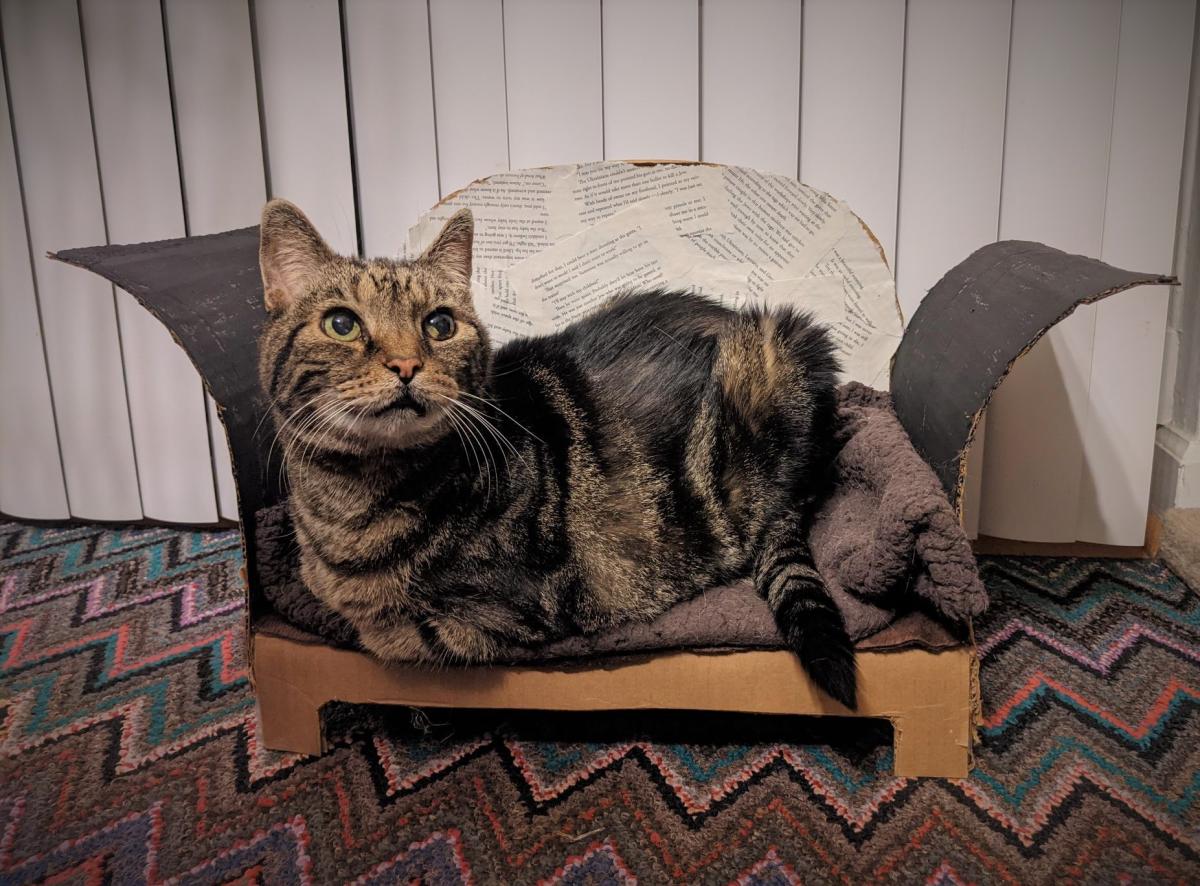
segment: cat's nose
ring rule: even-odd
[[[420,359],[415,357],[407,358],[395,358],[384,361],[384,364],[387,368],[396,373],[404,384],[409,384],[423,365]]]

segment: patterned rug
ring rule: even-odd
[[[0,523],[0,882],[626,883],[959,882],[1200,882],[1200,722],[1200,608],[1196,595],[1156,562],[990,558],[983,563],[993,609],[979,626],[985,724],[977,771],[963,783],[890,778],[889,729],[823,720],[661,714],[619,717],[430,713],[343,708],[331,712],[336,748],[319,760],[280,755],[261,748],[241,650],[240,556],[235,534],[91,528],[47,529]]]

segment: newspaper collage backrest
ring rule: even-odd
[[[555,332],[620,291],[659,288],[696,291],[735,308],[752,303],[797,306],[829,326],[839,347],[844,380],[856,380],[880,389],[888,388],[890,363],[904,329],[892,274],[869,231],[843,202],[790,178],[744,168],[672,163],[649,165],[613,161],[499,173],[462,189],[428,212],[410,230],[406,254],[414,258],[431,242],[445,221],[463,206],[472,209],[476,225],[473,282],[477,307],[499,345],[518,336]]]

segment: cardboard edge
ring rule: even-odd
[[[818,690],[794,656],[786,650],[709,653],[678,651],[632,660],[600,661],[586,668],[549,665],[440,668],[386,665],[366,653],[307,644],[265,633],[252,645],[251,662],[260,703],[274,721],[263,735],[267,747],[316,754],[326,745],[319,733],[320,707],[332,701],[424,707],[574,711],[685,709],[783,715],[887,718],[893,725],[897,775],[965,778],[970,768],[974,729],[978,721],[977,652],[971,644],[944,650],[865,651],[859,654],[860,708],[852,712]]]

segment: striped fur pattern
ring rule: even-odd
[[[275,200],[264,210],[261,257],[269,319],[260,343],[261,378],[282,445],[306,586],[355,626],[365,647],[385,660],[485,663],[513,645],[526,646],[655,616],[706,588],[752,572],[789,643],[821,687],[848,706],[855,703],[853,656],[841,619],[814,570],[805,542],[805,515],[827,472],[837,366],[828,334],[803,315],[780,309],[734,312],[693,294],[653,292],[620,296],[589,317],[552,336],[517,340],[494,353],[469,295],[472,216],[458,213],[427,252],[414,262],[337,258],[295,206]],[[344,342],[328,330],[331,315],[344,331],[357,321],[358,336]]]

